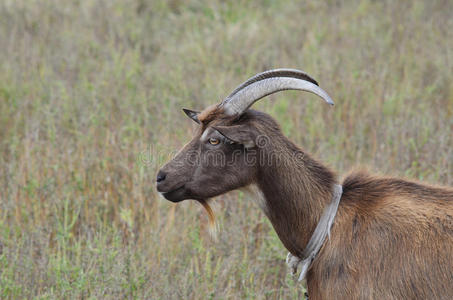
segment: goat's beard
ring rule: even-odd
[[[209,204],[209,199],[207,200],[198,200],[198,202],[200,202],[206,211],[208,215],[209,225],[209,232],[212,238],[216,240],[217,234],[215,218],[215,215],[210,205]]]

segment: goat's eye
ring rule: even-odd
[[[218,145],[220,142],[220,140],[216,138],[210,138],[209,141],[210,144],[213,145]]]

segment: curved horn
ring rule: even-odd
[[[228,115],[237,115],[241,114],[257,101],[266,96],[279,91],[288,90],[300,90],[314,93],[326,101],[329,105],[334,105],[334,103],[328,94],[318,86],[318,83],[307,74],[301,71],[293,69],[275,69],[260,73],[252,77],[235,89],[228,97],[223,100],[221,104]]]

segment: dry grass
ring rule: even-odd
[[[190,1],[148,1],[144,0],[110,1],[8,1],[0,4],[0,298],[123,298],[178,299],[301,298],[304,289],[288,275],[284,260],[286,252],[264,216],[248,197],[236,192],[218,198],[216,209],[221,229],[218,241],[211,241],[206,227],[207,219],[200,206],[189,201],[176,206],[160,198],[155,191],[154,180],[157,170],[191,135],[193,124],[182,115],[181,107],[199,109],[218,101],[242,81],[257,72],[276,67],[299,67],[314,76],[336,101],[335,109],[330,109],[314,96],[292,92],[279,93],[255,106],[273,115],[281,124],[285,134],[342,174],[356,165],[367,164],[371,170],[453,186],[453,8],[452,1],[311,1],[298,4],[294,1]]]

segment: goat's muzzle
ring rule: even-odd
[[[175,189],[168,191],[159,190],[159,185],[158,183],[157,188],[158,190],[163,197],[172,202],[179,202],[185,199],[187,199],[186,195],[186,191],[184,186],[179,187]]]
[[[169,187],[169,184],[166,179],[167,179],[167,174],[161,170],[157,173],[156,182],[157,191],[164,197],[168,200],[174,202],[179,202],[185,199],[187,199],[186,190],[183,183],[175,186],[171,185]]]

